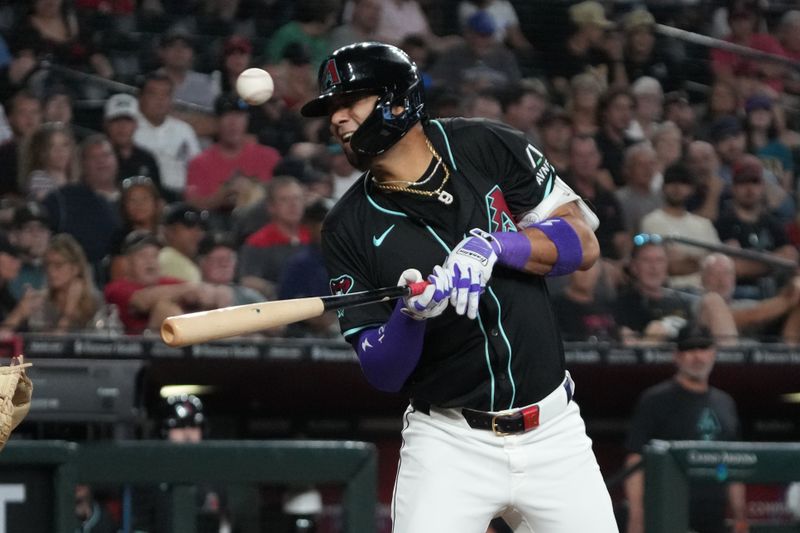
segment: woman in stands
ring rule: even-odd
[[[77,158],[74,138],[69,128],[61,123],[45,123],[35,131],[23,152],[20,168],[20,190],[32,200],[40,202],[51,192],[59,187],[76,181],[79,175],[77,168]]]
[[[142,230],[158,235],[161,215],[163,204],[163,199],[153,181],[148,176],[135,176],[124,179],[122,183],[122,192],[119,204],[123,224],[112,240],[110,275],[109,280],[115,280],[125,276],[125,268],[126,262],[121,253],[122,244],[126,236],[133,231]]]

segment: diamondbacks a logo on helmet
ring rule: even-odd
[[[499,186],[495,186],[485,197],[486,201],[487,213],[490,225],[489,232],[501,231],[514,232],[517,230],[503,194]]]
[[[328,61],[325,67],[325,72],[323,76],[322,85],[323,90],[328,90],[333,86],[341,83],[341,79],[338,72],[336,65],[335,59],[331,58]]]

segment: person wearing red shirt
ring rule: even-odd
[[[106,301],[117,306],[126,334],[143,334],[146,330],[157,331],[165,317],[194,310],[212,309],[218,307],[218,293],[213,286],[203,283],[187,283],[175,278],[161,276],[158,260],[160,245],[156,237],[146,231],[137,230],[129,234],[124,241],[122,250],[128,262],[127,277],[110,282],[105,288],[104,292]]]
[[[185,195],[187,200],[198,208],[225,212],[230,210],[235,204],[235,193],[232,184],[235,178],[244,177],[266,182],[272,178],[274,168],[281,158],[279,152],[274,148],[258,144],[247,135],[249,118],[247,104],[231,93],[218,96],[215,102],[215,112],[218,118],[218,141],[203,151],[189,162]]]

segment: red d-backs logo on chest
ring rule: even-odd
[[[490,226],[489,231],[494,232],[498,231],[513,232],[517,231],[516,227],[502,192],[499,186],[495,185],[489,193],[485,197],[486,201],[487,213],[489,218]]]
[[[341,79],[338,72],[335,61],[334,59],[329,59],[325,67],[325,72],[322,84],[323,91],[326,91],[335,85],[341,83]]]

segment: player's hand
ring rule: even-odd
[[[502,249],[501,245],[488,232],[475,228],[470,231],[470,236],[461,241],[452,251],[445,262],[445,267],[450,277],[453,289],[451,293],[450,302],[460,316],[465,314],[471,319],[476,319],[478,310],[479,298],[491,276],[493,267]]]
[[[402,298],[405,306],[401,311],[418,320],[436,317],[443,313],[447,306],[451,291],[450,277],[442,267],[437,265],[427,279],[430,284],[420,295]],[[419,282],[423,279],[418,269],[407,269],[402,273],[397,286],[405,286],[410,283]]]

